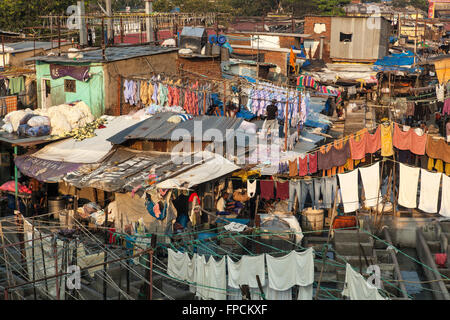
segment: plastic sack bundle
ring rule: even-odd
[[[20,127],[20,125],[24,125],[28,123],[28,121],[32,118],[36,116],[32,113],[28,113],[20,120],[19,125]]]
[[[30,127],[30,126],[26,124],[22,124],[21,126],[20,124],[17,130],[18,135],[21,136],[26,136],[27,134],[27,130],[32,127]]]
[[[44,136],[49,135],[51,131],[51,127],[47,125],[43,125],[45,126],[32,127],[28,126],[28,128],[26,131],[26,135],[33,137]]]
[[[34,116],[29,120],[28,120],[27,124],[32,127],[49,126],[51,125],[50,119],[46,116]]]
[[[3,130],[9,133],[12,133],[14,131],[13,128],[12,124],[10,123],[5,123],[2,127]]]

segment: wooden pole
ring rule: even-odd
[[[124,37],[123,24],[123,19],[121,16],[120,21],[120,35],[121,43],[125,42],[124,41]]]
[[[3,62],[3,66],[5,70],[6,68],[6,64],[5,60],[6,62],[5,51],[4,41],[4,37],[2,34],[2,50]]]
[[[105,54],[105,42],[104,25],[104,17],[102,17],[101,23],[102,39],[102,59],[104,60],[106,59]]]
[[[223,85],[223,96],[224,94],[223,105],[224,115],[226,118],[227,114],[226,99],[226,82],[224,82]]]
[[[109,233],[107,228],[108,224],[108,210],[105,210],[105,215],[104,228],[105,234],[104,232],[105,239],[105,243],[104,262],[103,269],[104,273],[103,288],[103,298],[106,302],[107,298],[107,285],[106,281],[107,275],[107,253],[108,235]]]
[[[54,264],[55,262],[55,275],[57,275],[55,280],[56,288],[56,300],[60,300],[60,288],[59,283],[58,268],[58,264],[57,245],[57,240],[55,236],[54,235],[52,240],[53,242]]]
[[[122,115],[122,106],[121,102],[122,88],[122,79],[120,75],[118,77],[118,98],[117,102],[118,106],[118,115]]]

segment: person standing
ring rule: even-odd
[[[277,102],[278,101],[274,99],[268,107],[267,105],[266,112],[266,119],[263,124],[262,130],[263,132],[267,132],[267,134],[272,133],[275,135],[278,135],[278,130],[279,130],[277,117],[278,115],[278,107],[276,106]]]

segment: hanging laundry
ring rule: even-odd
[[[272,200],[274,197],[274,181],[266,180],[261,180],[260,183],[261,195],[261,199],[268,200]]]
[[[429,136],[428,137],[426,145],[426,154],[431,158],[435,159],[439,159],[447,163],[450,163],[450,146],[446,143],[445,139],[434,139],[433,137]]]
[[[277,182],[276,195],[276,199],[285,200],[289,199],[289,183],[288,181],[286,182]]]
[[[421,173],[421,181],[420,194],[419,209],[425,212],[430,213],[436,213],[438,209],[438,203],[439,191],[442,174],[440,173],[433,173],[423,169],[420,169]]]
[[[381,156],[386,157],[392,156],[393,154],[393,140],[392,142],[393,124],[391,123],[388,125],[381,124],[380,126],[381,130],[380,135],[381,133]]]
[[[298,176],[298,166],[296,158],[294,161],[289,161],[289,176],[292,177]]]
[[[437,84],[436,87],[436,92],[437,100],[440,102],[444,102],[445,96],[445,85],[443,84]]]
[[[405,132],[401,130],[397,123],[394,126],[393,144],[397,149],[402,150],[409,150],[413,153],[419,155],[424,155],[426,147],[427,139],[428,135],[425,133],[420,137],[412,128]]]
[[[366,280],[363,276],[352,269],[351,265],[347,263],[346,266],[346,273],[344,287],[342,295],[350,298],[350,300],[386,300],[380,294],[375,286],[370,284]]]
[[[400,180],[399,189],[398,204],[407,208],[417,208],[417,195],[418,181],[420,172],[420,168],[413,168],[400,163]]]
[[[367,133],[366,138],[366,154],[369,153],[373,154],[374,153],[381,149],[381,126],[380,124],[377,128],[377,129],[373,135]]]
[[[368,132],[367,128],[364,129],[356,133],[356,138],[354,135],[350,135],[349,139],[351,154],[351,158],[355,160],[360,160],[364,158],[365,158],[366,153],[367,137]]]
[[[358,169],[348,173],[342,174],[338,174],[342,200],[344,207],[344,212],[346,213],[353,212],[359,209],[358,185]]]
[[[439,213],[441,216],[450,217],[450,177],[443,174],[442,181],[441,201],[441,205]]]
[[[233,288],[238,288],[242,285],[247,285],[252,288],[258,288],[258,284],[256,279],[256,275],[258,275],[260,279],[262,287],[265,285],[265,257],[263,253],[262,255],[254,256],[243,255],[239,261],[235,262],[227,255],[228,279],[228,285]]]
[[[320,195],[322,195],[322,204],[321,208],[328,208],[328,209],[332,208],[334,201],[335,194],[337,189],[337,180],[335,175],[331,177],[325,177],[319,178],[314,180],[314,184],[315,202],[317,209],[319,205]]]
[[[299,176],[301,176],[302,177],[307,175],[308,173],[308,158],[305,154],[303,159],[301,155],[298,159],[299,165]]]
[[[444,103],[444,106],[442,112],[443,115],[450,115],[450,98],[447,98]]]
[[[410,117],[414,117],[415,111],[415,102],[413,101],[408,101],[407,104],[406,113],[405,111],[405,116],[409,117],[410,115]]]
[[[282,257],[273,257],[267,254],[265,255],[267,264],[268,277],[269,287],[274,290],[281,291],[285,291],[296,285],[303,287],[307,287],[313,284],[314,280],[314,250],[310,248],[303,252],[292,251],[288,254]],[[312,291],[310,297],[302,297],[306,300],[312,300]]]
[[[148,86],[148,85],[147,81],[141,81],[140,93],[140,97],[142,102],[144,105],[148,105],[149,103]]]
[[[363,168],[358,168],[361,175],[361,178],[364,189],[365,199],[365,203],[366,207],[373,207],[377,205],[378,201],[378,197],[380,185],[380,178],[379,161],[373,165],[369,167]]]
[[[180,280],[187,280],[188,276],[188,264],[190,263],[190,259],[187,253],[177,252],[173,251],[172,249],[168,248],[168,255],[167,274],[170,276]]]
[[[256,192],[257,184],[257,180],[255,180],[252,182],[249,180],[247,180],[247,193],[250,198],[253,198],[255,196]]]
[[[289,183],[289,192],[288,211],[291,213],[294,205],[295,197],[297,194],[297,199],[301,200],[300,199],[301,193],[301,183],[300,181],[290,180]]]
[[[195,266],[194,281],[193,281],[196,285],[196,296],[202,299],[207,299],[208,295],[208,288],[206,288],[206,273],[205,269],[206,265],[206,261],[205,256],[201,255],[197,255],[196,257],[195,255]]]
[[[205,282],[207,294],[204,298],[206,300],[212,299],[215,300],[226,300],[226,289],[227,285],[226,276],[226,261],[224,256],[221,260],[217,261],[211,255],[208,261],[205,266]]]
[[[347,161],[351,156],[350,146],[349,142],[339,141],[341,142],[335,144],[331,146],[328,152],[322,152],[325,150],[323,147],[319,150],[318,155],[318,170],[328,170],[334,167],[344,166],[347,162]]]
[[[309,163],[309,174],[313,174],[317,172],[317,151],[316,153],[308,155]]]

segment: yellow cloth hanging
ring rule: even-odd
[[[381,126],[381,156],[385,157],[392,156],[393,154],[393,138],[392,134],[393,130],[393,123],[390,123],[390,125],[386,126],[383,124],[379,125]]]
[[[427,167],[428,171],[432,171],[434,166],[434,159],[430,158],[428,160],[428,165]]]
[[[438,171],[436,172],[443,173],[444,169],[443,162],[442,160],[438,159],[435,164],[435,169]]]
[[[240,171],[233,173],[232,176],[239,177],[241,178],[244,183],[247,182],[247,178],[250,176],[256,175],[261,176],[261,174],[259,170],[254,170],[248,171],[244,170],[240,170]]]
[[[445,174],[448,176],[450,176],[450,163],[446,163],[445,168]]]

